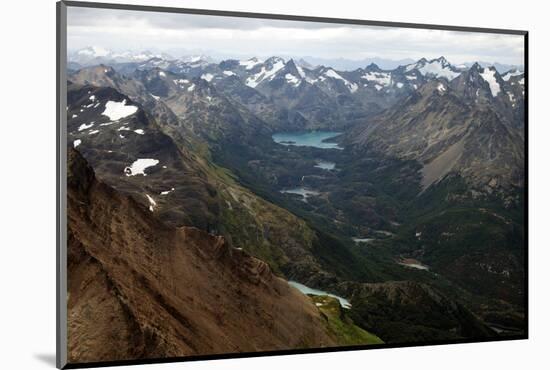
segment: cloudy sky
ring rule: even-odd
[[[254,56],[266,57],[274,55],[296,57],[309,56],[329,59],[342,58],[356,60],[377,57],[396,60],[404,59],[435,58],[442,55],[455,64],[476,61],[494,62],[519,65],[523,63],[523,36],[447,31],[329,24],[325,23],[270,20],[214,16],[68,7],[68,49],[73,50],[89,46],[98,46],[118,51],[133,50],[137,51],[148,50],[158,52],[166,52],[174,56],[201,53],[220,58],[234,57],[239,58]]]

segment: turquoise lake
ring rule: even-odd
[[[280,132],[272,135],[272,139],[277,143],[284,145],[304,146],[313,147],[324,149],[344,149],[336,143],[328,142],[323,141],[337,136],[341,134],[341,132],[324,131],[312,131],[306,132],[300,131],[302,132]]]

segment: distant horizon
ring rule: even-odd
[[[80,49],[90,45],[100,45],[113,51],[148,50],[176,55],[187,54],[208,54],[217,59],[226,59],[230,55],[240,58],[251,56],[264,57],[268,55],[295,56],[301,55],[327,59],[340,58],[357,61],[372,58],[381,58],[390,60],[419,59],[423,57],[433,59],[443,55],[454,65],[479,61],[512,65],[523,65],[523,35],[514,35],[440,30],[325,23],[191,14],[165,13],[108,9],[69,7],[67,18],[67,38],[69,50]]]
[[[247,60],[253,58],[258,58],[264,61],[273,57],[278,57],[283,59],[287,62],[292,59],[297,62],[302,60],[316,67],[322,65],[326,67],[339,68],[332,65],[324,65],[314,60],[331,62],[334,61],[355,65],[355,67],[343,68],[343,70],[352,70],[358,68],[363,68],[372,63],[384,68],[375,61],[377,60],[382,64],[392,64],[396,66],[388,69],[395,69],[396,67],[415,63],[422,59],[430,61],[443,57],[454,67],[470,66],[476,63],[486,66],[494,66],[498,65],[513,68],[524,69],[523,63],[519,64],[514,64],[504,63],[497,61],[475,60],[459,63],[454,62],[444,55],[432,58],[425,57],[421,57],[417,59],[411,58],[393,59],[376,56],[359,59],[354,59],[341,57],[329,58],[318,57],[310,55],[280,55],[276,54],[256,55],[235,55],[223,57],[217,57],[205,52],[183,52],[178,55],[153,48],[149,49],[124,49],[116,50],[97,45],[89,45],[84,47],[68,50],[69,56],[76,53],[81,50],[91,48],[101,49],[108,53],[114,53],[121,54],[130,53],[133,55],[144,53],[158,54],[159,55],[164,54],[170,58],[167,60],[182,60],[188,58],[201,56],[212,60],[212,63],[218,63],[228,60]],[[108,55],[98,56],[99,57],[108,57]],[[143,59],[144,62],[149,59]]]

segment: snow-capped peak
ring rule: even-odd
[[[209,64],[213,62],[213,60],[207,56],[203,55],[190,55],[182,58],[183,62],[193,66],[201,66]]]
[[[336,72],[333,68],[329,68],[324,71],[324,76],[335,79],[342,80],[346,86],[352,93],[356,91],[357,91],[358,87],[355,83],[349,81]]]
[[[154,53],[150,51],[114,51],[98,46],[90,46],[85,48],[77,50],[69,54],[69,60],[86,65],[92,63],[104,63],[113,62],[117,63],[128,62],[144,62],[153,58],[171,59],[169,55],[162,53]]]
[[[246,70],[250,70],[251,69],[258,64],[264,63],[263,62],[263,61],[255,57],[254,57],[247,60],[243,60],[239,61],[239,65],[244,66]]]
[[[505,81],[509,81],[510,78],[516,76],[522,75],[523,73],[523,72],[517,69],[513,69],[509,71],[502,75],[503,80]]]
[[[424,58],[420,59],[418,62],[405,66],[405,72],[409,72],[416,69],[424,76],[429,76],[439,78],[444,78],[450,81],[460,75],[460,72],[451,65],[444,57],[440,57],[429,61]]]
[[[267,60],[261,67],[260,71],[255,74],[250,76],[246,81],[247,85],[254,88],[263,81],[266,80],[270,81],[274,78],[276,73],[280,70],[285,67],[285,63],[282,58],[272,57]]]

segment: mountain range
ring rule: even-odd
[[[313,62],[278,57],[223,60],[219,63],[205,55],[180,60],[161,54],[120,55],[94,48],[69,55],[67,125],[72,168],[70,224],[72,240],[75,276],[87,276],[95,290],[88,292],[81,281],[69,286],[77,325],[88,327],[97,319],[83,315],[87,294],[99,294],[118,308],[114,315],[125,318],[126,347],[94,356],[133,358],[223,352],[312,347],[367,343],[403,343],[430,340],[490,337],[522,333],[524,312],[523,230],[525,75],[515,67],[506,71],[485,65],[454,66],[443,57],[428,60],[424,58],[387,69],[373,63],[349,70]],[[300,146],[296,139],[276,143],[274,134],[331,133],[332,150],[313,145]],[[305,299],[283,281],[291,280],[347,298],[352,304],[347,308],[318,296]],[[247,344],[225,332],[238,330],[239,314],[255,339]],[[288,322],[283,316],[301,319],[299,343],[288,340]],[[106,323],[94,341],[106,348],[112,335]],[[70,343],[76,361],[84,357],[83,340]],[[270,316],[266,304],[277,306],[277,316]],[[258,296],[254,299],[239,301],[239,294]],[[225,297],[225,287],[231,280],[232,291]],[[155,351],[144,350],[150,338]],[[158,315],[139,307],[156,307]],[[140,287],[140,294],[127,288],[135,284]],[[222,296],[223,304],[217,309],[213,303]],[[196,289],[185,293],[178,284]],[[131,254],[129,244],[140,247]],[[254,318],[254,306],[262,319]]]
[[[82,67],[102,63],[115,63],[142,62],[154,57],[169,60],[181,60],[185,62],[197,62],[202,61],[208,63],[216,63],[229,58],[223,55],[212,56],[216,54],[186,52],[181,50],[170,52],[135,51],[130,50],[122,51],[115,51],[101,47],[95,46],[89,46],[84,48],[70,50],[68,56],[70,61],[76,65]],[[312,68],[323,65],[332,67],[339,70],[350,71],[374,63],[384,69],[394,69],[400,66],[413,63],[415,60],[410,58],[398,59],[392,59],[377,57],[358,59],[334,58],[322,58],[308,55],[308,56],[295,57],[288,55],[280,55],[286,60],[294,58],[297,59],[297,63],[307,68]],[[478,61],[476,62],[484,67],[494,66],[501,74],[512,69],[524,69],[519,65],[504,64],[496,62]],[[467,62],[456,66],[463,69],[472,66],[475,62]],[[171,55],[183,55],[178,58]]]

